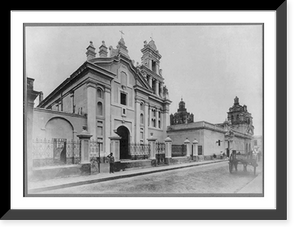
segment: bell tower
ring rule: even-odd
[[[142,58],[141,59],[142,65],[143,65],[152,71],[157,74],[160,74],[160,68],[159,70],[161,56],[158,51],[156,46],[155,43],[151,37],[151,39],[148,44],[147,41],[144,41],[144,46],[141,50],[141,51],[143,54]]]
[[[157,49],[157,48],[153,39],[151,37],[151,39],[148,44],[147,41],[144,41],[144,45],[142,49],[141,50],[142,53],[141,62],[142,63],[140,67],[143,71],[145,75],[145,78],[152,90],[154,95],[155,95],[160,98],[164,98],[164,90],[163,92],[164,84],[164,79],[162,76],[162,71],[160,68],[160,61],[161,57],[162,57]]]
[[[234,99],[234,103],[232,107],[229,108],[227,120],[228,119],[234,129],[239,130],[239,131],[244,133],[253,134],[254,128],[252,121],[252,114],[248,112],[247,107],[246,105],[240,105],[239,100],[240,99],[236,96]]]

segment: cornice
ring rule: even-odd
[[[162,82],[164,81],[164,78],[147,67],[143,65],[141,65],[141,70],[143,70],[147,73],[151,75],[155,78]]]

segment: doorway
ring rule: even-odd
[[[67,163],[67,139],[63,138],[53,138],[53,154],[54,164],[58,165],[58,164],[62,165]]]
[[[131,158],[128,152],[129,146],[129,139],[130,133],[128,129],[124,126],[121,126],[117,128],[117,134],[121,137],[120,144],[120,159],[122,160],[127,159],[131,159]]]

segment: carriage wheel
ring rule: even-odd
[[[229,162],[229,172],[232,173],[233,167],[233,163],[231,162]]]
[[[238,162],[237,161],[234,165],[235,167],[235,171],[237,171]]]

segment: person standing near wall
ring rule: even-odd
[[[110,168],[110,173],[114,173],[114,160],[113,153],[111,153],[106,157],[109,158]]]

